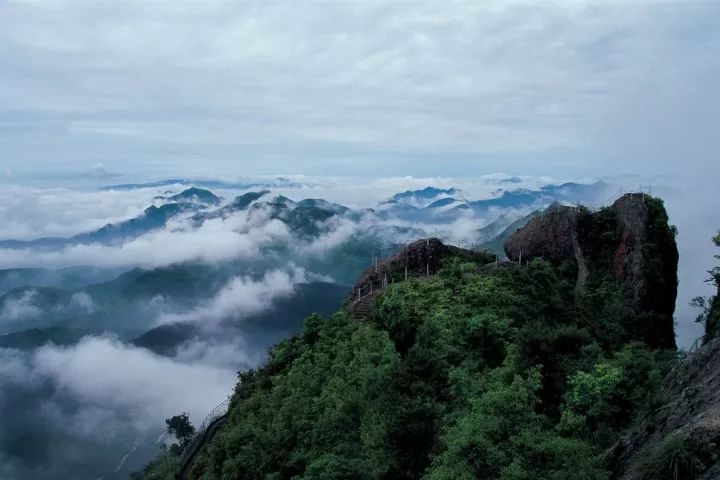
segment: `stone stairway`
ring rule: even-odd
[[[367,319],[371,314],[373,310],[374,306],[374,301],[379,291],[375,291],[372,293],[367,295],[359,300],[355,301],[352,305],[351,309],[354,316],[358,319]]]

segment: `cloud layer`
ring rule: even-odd
[[[274,270],[265,273],[262,278],[256,281],[247,276],[240,276],[233,278],[213,297],[192,310],[183,313],[167,314],[160,315],[156,323],[160,325],[173,323],[188,322],[198,323],[204,328],[210,330],[216,329],[221,321],[228,319],[240,319],[260,312],[270,307],[274,301],[280,298],[287,297],[292,293],[296,284],[307,282],[309,277],[304,270],[296,268],[290,271]]]
[[[193,422],[199,424],[210,410],[226,399],[236,381],[236,370],[248,367],[247,358],[237,343],[214,344],[205,349],[199,344],[180,358],[160,357],[146,350],[126,345],[111,337],[87,337],[72,347],[43,346],[32,353],[0,348],[0,408],[13,414],[3,416],[3,424],[0,428],[0,476],[9,480],[36,478],[126,478],[130,469],[137,469],[158,449],[152,445],[164,429],[163,419],[181,412],[188,412]],[[119,467],[119,477],[111,476],[114,465]],[[123,460],[122,452],[131,453]],[[140,452],[133,454],[141,446]]]
[[[5,175],[84,172],[93,179],[117,170],[139,174],[247,174],[288,173],[373,175],[379,169],[386,175],[466,175],[498,170],[537,172],[550,166],[577,174],[610,174],[620,167],[638,172],[650,168],[676,172],[691,166],[717,169],[710,161],[719,150],[712,123],[720,98],[719,75],[720,6],[713,2],[565,2],[561,3],[511,2],[336,2],[331,4],[192,2],[87,2],[60,0],[53,2],[4,2],[0,4],[0,134],[3,138]]]

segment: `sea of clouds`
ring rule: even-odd
[[[414,240],[416,235],[437,234],[459,245],[473,242],[476,231],[507,211],[493,210],[480,217],[468,213],[449,224],[426,224],[367,216],[330,219],[324,234],[310,240],[295,239],[287,226],[260,209],[209,220],[197,227],[187,215],[173,219],[163,228],[118,245],[75,245],[56,251],[0,249],[0,269],[28,267],[53,270],[77,266],[104,269],[117,273],[137,267],[154,268],[190,261],[219,265],[231,261],[263,262],[270,247],[286,244],[295,258],[304,260],[303,267],[291,263],[232,277],[207,298],[184,310],[159,297],[148,301],[152,319],[146,327],[184,323],[194,324],[207,332],[181,345],[172,356],[162,356],[127,343],[113,333],[89,335],[72,346],[46,345],[33,350],[0,349],[0,411],[15,418],[0,421],[0,478],[56,478],[73,474],[88,460],[78,450],[96,451],[98,461],[90,468],[106,479],[120,478],[152,456],[162,442],[163,418],[185,411],[198,424],[208,411],[228,397],[236,380],[237,371],[257,366],[265,356],[237,331],[225,331],[227,318],[237,321],[269,309],[280,299],[288,298],[299,284],[317,280],[333,280],[310,270],[306,264],[361,233],[374,229],[391,233],[393,227],[404,227],[406,233],[389,240],[399,243]],[[158,197],[181,191],[186,185],[118,190],[43,188],[7,185],[0,188],[0,218],[4,238],[26,240],[50,236],[70,236],[138,216],[150,205],[163,203]],[[720,212],[712,208],[715,189],[696,184],[691,189],[676,182],[670,186],[657,185],[654,190],[665,198],[671,220],[679,228],[680,279],[677,315],[679,343],[687,347],[702,331],[693,321],[695,313],[687,304],[693,296],[712,294],[711,286],[704,282],[715,252],[709,239],[720,225]],[[358,209],[373,208],[397,192],[430,186],[460,188],[457,198],[478,199],[493,197],[500,189],[535,188],[551,182],[549,178],[510,177],[503,174],[468,179],[403,177],[372,179],[293,177],[293,186],[272,188],[272,195],[281,194],[293,199],[320,198]],[[4,326],[28,324],[48,313],[36,304],[37,291],[29,290],[5,304],[0,312],[0,332],[8,333]],[[62,308],[92,313],[97,301],[82,291],[74,293]],[[227,202],[245,190],[211,189]],[[27,451],[13,447],[19,439],[44,446]],[[510,212],[516,217],[528,214],[531,208]],[[642,183],[636,178],[626,180],[629,185]],[[68,450],[73,441],[78,451]],[[34,415],[27,413],[30,404]]]

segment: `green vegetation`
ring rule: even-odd
[[[181,415],[177,415],[170,418],[166,419],[167,433],[172,434],[178,442],[171,447],[176,447],[177,453],[181,453],[183,449],[187,447],[195,434],[195,429],[190,422],[188,413],[182,413]]]
[[[709,274],[708,282],[713,283],[718,289],[718,294],[708,298],[702,297],[696,297],[692,300],[691,305],[700,309],[700,313],[697,317],[697,321],[705,325],[705,341],[715,337],[720,336],[720,266],[716,266],[708,272]],[[720,247],[720,232],[712,238],[715,245]],[[716,254],[715,258],[720,260],[720,254]]]
[[[630,425],[653,411],[661,379],[673,363],[674,351],[656,350],[634,340],[618,317],[617,284],[609,278],[594,278],[600,290],[590,299],[573,297],[574,269],[537,260],[522,268],[478,269],[478,265],[457,258],[448,260],[436,279],[393,284],[377,301],[372,320],[360,322],[344,309],[325,320],[315,315],[306,319],[304,333],[276,345],[265,368],[241,373],[231,404],[229,421],[197,459],[191,479],[433,479],[606,479],[610,477],[600,455]],[[170,478],[171,451],[149,466],[140,478]]]

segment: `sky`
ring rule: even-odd
[[[96,186],[181,176],[232,179],[285,176],[303,185],[283,192],[294,198],[323,198],[356,207],[373,206],[397,192],[426,186],[459,187],[472,198],[487,198],[508,175],[523,177],[519,186],[533,188],[558,181],[602,179],[627,188],[653,184],[666,201],[671,222],[678,226],[680,292],[676,311],[678,342],[685,348],[702,333],[687,302],[694,295],[712,295],[713,287],[704,282],[717,250],[709,240],[720,224],[717,187],[720,183],[720,1],[379,1],[47,0],[0,0],[0,239],[71,235],[140,215],[160,191],[98,191]],[[49,441],[55,455],[81,465],[88,460],[86,445],[121,444],[122,453],[137,447],[120,433],[160,425],[167,412],[187,411],[197,420],[230,393],[238,364],[257,364],[240,339],[195,341],[171,358],[157,356],[108,336],[88,338],[71,347],[46,346],[29,353],[0,348],[0,404],[12,396],[27,399],[27,418],[14,411],[0,421],[0,478],[31,478],[4,455],[3,445],[18,443],[8,433],[10,419],[24,433],[28,419],[45,426],[41,433],[51,439],[58,432],[96,443]],[[177,224],[113,250],[97,246],[43,255],[0,252],[0,268],[29,264],[64,266],[86,263],[112,268],[135,263],[152,266],[185,260],[203,253],[216,262],[239,256],[251,259],[262,246],[288,235],[278,224],[252,230],[239,240],[235,223],[216,221],[190,233]],[[157,324],[196,318],[212,325],[229,312],[258,312],[284,296],[313,273],[291,265],[254,279],[238,275],[192,311],[159,315]],[[30,293],[14,302],[0,317],[34,316]],[[73,307],[94,308],[89,296],[72,296]],[[328,247],[328,242],[304,246],[303,256]],[[334,243],[356,231],[338,228],[339,236],[322,239]],[[108,449],[111,465],[118,463],[117,449]]]
[[[380,176],[465,176],[499,172],[570,177],[630,174],[693,175],[706,179],[719,177],[717,116],[720,99],[720,2],[510,2],[332,1],[319,2],[113,1],[0,1],[0,179],[9,182],[126,176],[156,178],[171,175],[222,176],[281,174]]]

